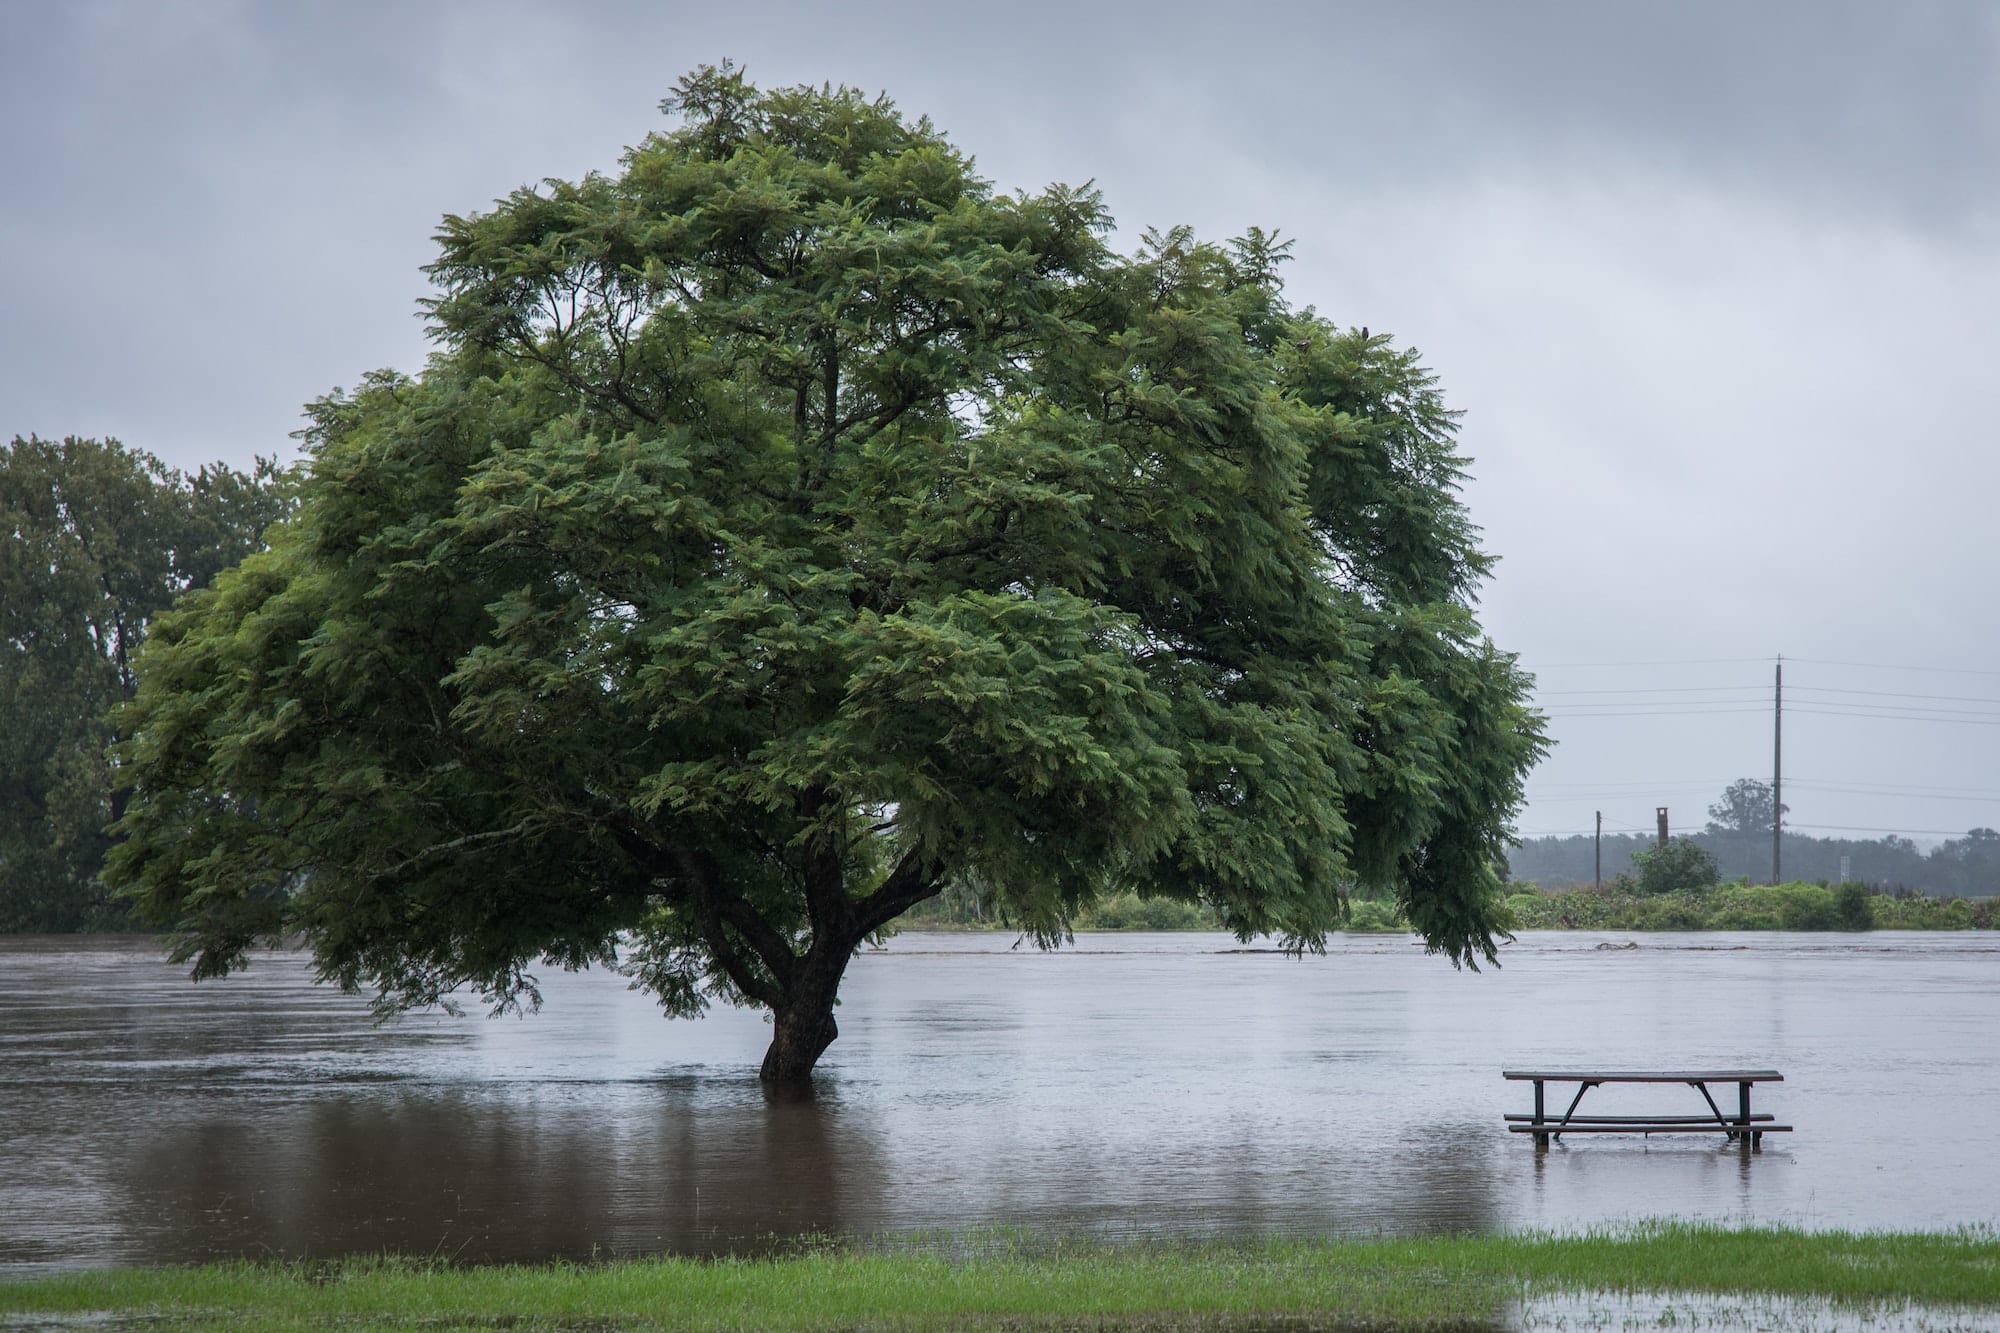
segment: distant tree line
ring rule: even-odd
[[[1861,883],[1882,891],[1913,890],[1941,896],[1984,897],[2000,894],[2000,832],[1982,826],[1925,851],[1909,838],[1890,835],[1877,840],[1826,838],[1787,832],[1782,839],[1782,871],[1787,880]],[[1709,810],[1708,825],[1685,838],[1712,858],[1719,879],[1769,880],[1771,870],[1772,799],[1769,785],[1750,778],[1732,784]],[[1593,837],[1588,834],[1527,839],[1508,855],[1511,878],[1549,888],[1593,881]],[[1646,833],[1606,834],[1602,841],[1602,874],[1606,883],[1624,875],[1638,881],[1656,837]]]
[[[111,842],[105,830],[122,806],[108,747],[118,738],[114,710],[135,691],[132,660],[155,615],[261,546],[264,530],[286,508],[282,478],[274,462],[260,459],[248,473],[216,463],[185,474],[114,440],[16,438],[0,449],[0,933],[116,929],[129,923],[123,902],[109,895],[98,875]]]

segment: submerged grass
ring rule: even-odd
[[[1573,1236],[1527,1235],[1393,1239],[1276,1239],[1245,1243],[1108,1244],[1031,1238],[991,1246],[912,1241],[885,1249],[817,1248],[786,1257],[712,1260],[665,1258],[601,1264],[468,1267],[392,1258],[313,1264],[252,1264],[78,1272],[0,1283],[0,1328],[19,1323],[276,1330],[425,1329],[766,1330],[985,1328],[1139,1329],[1441,1328],[1494,1326],[1514,1300],[1552,1292],[1700,1292],[2000,1309],[2000,1239],[1990,1232],[1907,1234],[1739,1230],[1672,1224]]]

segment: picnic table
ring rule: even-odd
[[[1506,1114],[1510,1132],[1534,1134],[1537,1149],[1547,1149],[1551,1138],[1567,1133],[1633,1133],[1645,1135],[1660,1133],[1719,1132],[1751,1149],[1760,1148],[1763,1133],[1791,1132],[1792,1126],[1776,1124],[1770,1113],[1752,1113],[1751,1091],[1754,1084],[1784,1081],[1776,1070],[1557,1071],[1536,1070],[1504,1070],[1505,1080],[1530,1081],[1535,1085],[1533,1114]],[[1606,1084],[1684,1084],[1697,1090],[1709,1107],[1709,1115],[1578,1115],[1576,1109],[1589,1089]],[[1545,1106],[1545,1084],[1578,1084],[1577,1090],[1561,1118],[1548,1117]],[[1734,1115],[1726,1115],[1708,1090],[1711,1083],[1737,1085],[1737,1107]]]

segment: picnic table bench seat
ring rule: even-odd
[[[1560,1137],[1566,1134],[1608,1133],[1645,1135],[1679,1133],[1708,1133],[1723,1132],[1733,1139],[1739,1131],[1728,1124],[1721,1124],[1711,1119],[1703,1123],[1672,1122],[1660,1123],[1641,1120],[1628,1123],[1612,1124],[1573,1121],[1563,1124],[1548,1122],[1539,1125],[1515,1123],[1507,1126],[1510,1132]],[[1793,1126],[1771,1123],[1761,1123],[1751,1128],[1752,1139],[1768,1132],[1791,1132]]]
[[[1716,1118],[1711,1115],[1573,1115],[1563,1125],[1705,1125],[1710,1129],[1716,1128]],[[1506,1120],[1534,1122],[1534,1117],[1525,1111],[1507,1111]],[[1768,1111],[1759,1111],[1751,1117],[1752,1121],[1772,1121],[1779,1118]]]

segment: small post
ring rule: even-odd
[[[1665,848],[1669,840],[1669,830],[1668,807],[1656,807],[1657,831],[1657,845],[1661,848]]]
[[[1597,811],[1594,841],[1594,888],[1601,890],[1602,886],[1601,863],[1602,811]]]

